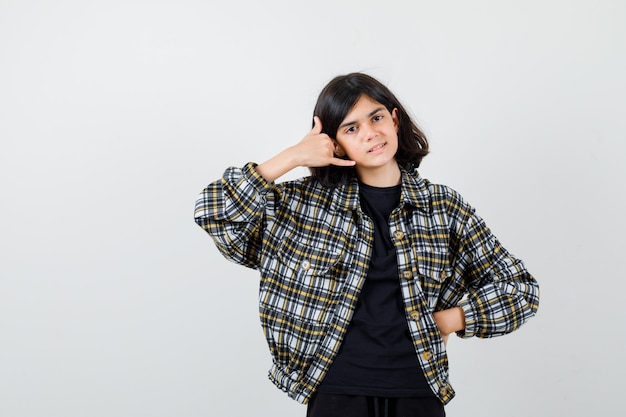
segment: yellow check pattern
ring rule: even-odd
[[[319,385],[337,352],[350,321],[368,268],[373,240],[373,225],[359,207],[358,184],[356,180],[334,189],[325,188],[308,178],[277,184],[267,182],[257,172],[252,162],[241,168],[227,168],[222,178],[205,188],[196,202],[195,220],[213,239],[220,252],[229,260],[260,271],[259,309],[262,326],[274,362],[268,375],[276,385],[297,401],[306,403]],[[389,218],[390,233],[396,246],[399,279],[406,312],[407,324],[415,346],[416,356],[434,393],[446,404],[455,394],[448,380],[448,361],[446,351],[432,314],[436,311],[457,306],[464,308],[467,328],[458,335],[462,337],[492,337],[506,334],[518,328],[537,312],[539,300],[538,284],[520,260],[508,253],[473,209],[454,191],[447,187],[430,183],[416,172],[403,171],[400,203]]]

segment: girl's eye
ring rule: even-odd
[[[350,127],[346,130],[347,135],[348,134],[356,132],[356,127],[354,126],[352,126]]]
[[[373,117],[373,121],[378,121],[382,119],[384,117],[381,115],[377,115]]]

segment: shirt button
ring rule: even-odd
[[[433,356],[432,352],[428,351],[426,351],[422,353],[422,358],[427,361],[429,361],[431,360]]]
[[[444,397],[448,394],[448,390],[447,387],[443,386],[439,389],[439,394],[443,397]]]
[[[309,260],[305,260],[301,262],[301,267],[305,270],[309,270],[311,268],[311,264]]]
[[[402,272],[402,277],[405,279],[411,279],[413,275],[411,271],[410,270],[406,270]]]
[[[440,280],[443,281],[447,278],[447,275],[445,270],[441,272],[440,276]]]
[[[395,239],[400,240],[404,238],[404,233],[402,231],[398,230],[393,233]]]
[[[411,319],[418,322],[420,315],[418,311],[412,311],[410,314]]]

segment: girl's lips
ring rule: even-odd
[[[385,147],[387,143],[386,142],[377,145],[369,150],[368,149],[368,153],[376,152],[377,151]]]

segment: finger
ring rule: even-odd
[[[322,129],[322,125],[321,121],[318,116],[314,116],[314,125],[311,131],[311,134],[317,134],[321,133]]]
[[[343,166],[345,167],[352,166],[356,165],[356,162],[352,160],[349,160],[337,158],[332,158],[331,163],[332,165],[339,166]]]

